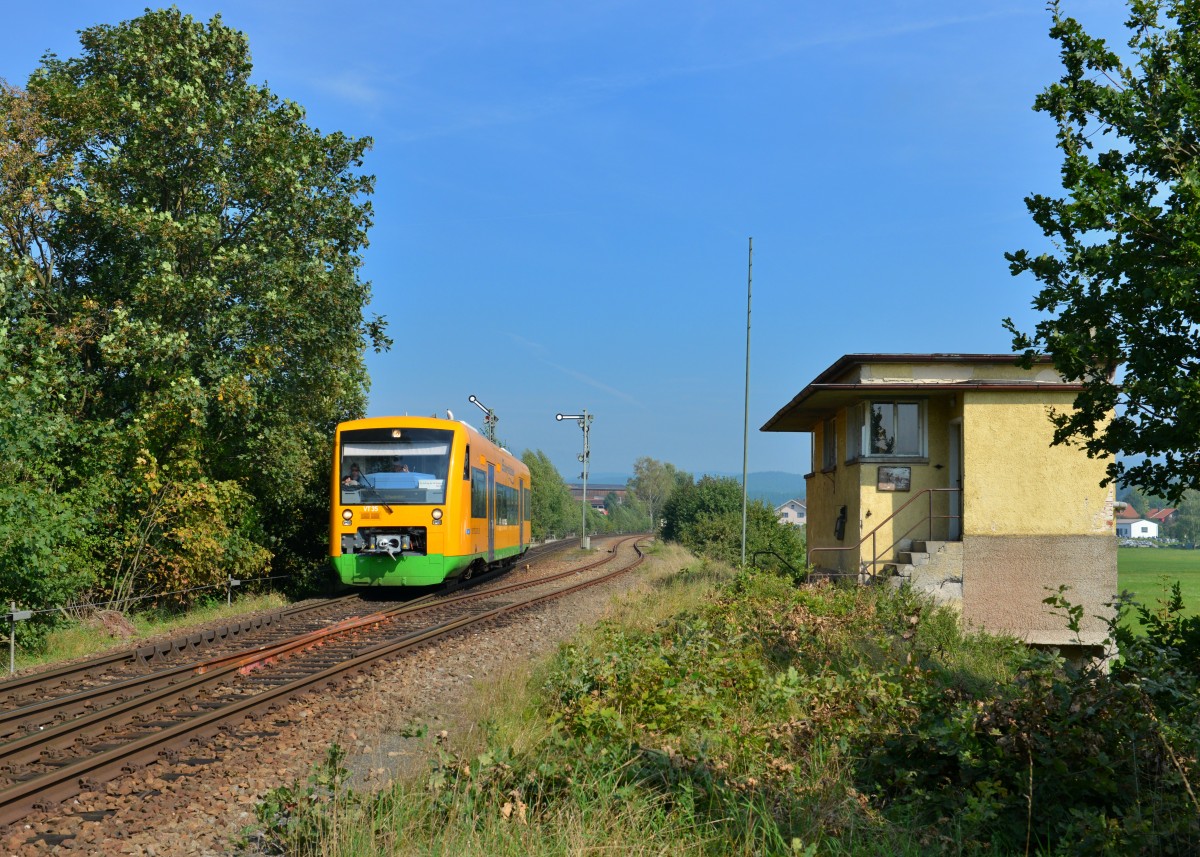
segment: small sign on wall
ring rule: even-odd
[[[879,466],[877,476],[877,490],[889,492],[908,492],[911,488],[911,468],[907,466]]]

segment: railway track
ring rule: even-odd
[[[244,650],[249,646],[263,646],[361,614],[363,593],[356,592],[332,598],[311,601],[165,640],[0,681],[0,741],[5,741],[21,730],[40,727],[32,705],[61,696],[62,689],[70,688],[73,693],[95,687],[105,686],[155,670],[163,665],[201,654],[211,656]],[[469,587],[485,587],[504,576],[506,571],[483,575],[407,599],[403,603],[411,605],[425,603]],[[566,541],[532,547],[520,561],[523,566],[554,556],[570,546]],[[55,708],[55,717],[61,716],[61,711]],[[17,713],[27,708],[32,709],[24,714]]]
[[[635,537],[623,540],[608,555],[589,565],[529,580],[479,587],[383,607],[370,613],[321,623],[291,636],[237,651],[210,651],[206,658],[105,682],[24,705],[0,714],[0,728],[13,737],[0,746],[0,824],[10,824],[34,809],[47,809],[80,791],[162,759],[174,760],[189,746],[256,714],[277,711],[293,698],[318,688],[337,685],[346,675],[363,670],[376,661],[595,584],[635,568],[642,561]],[[636,561],[596,575],[584,575],[616,561],[621,546],[632,543]]]

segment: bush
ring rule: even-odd
[[[663,537],[678,542],[697,554],[734,565],[740,564],[742,545],[742,487],[736,479],[706,477],[695,484],[689,483],[676,488],[663,507]],[[806,567],[806,547],[803,531],[778,522],[772,509],[761,500],[753,500],[746,505],[746,559],[751,565],[803,579]]]
[[[1183,653],[1196,643],[1193,625],[1179,620],[1182,606],[1170,600],[1144,638],[1120,637],[1121,657],[1107,672],[1101,663],[1074,667],[1056,654],[1033,651],[1010,638],[963,632],[955,615],[904,589],[796,585],[782,576],[752,570],[740,572],[711,602],[659,623],[633,627],[609,623],[560,650],[533,691],[537,713],[549,725],[519,752],[495,734],[482,752],[466,758],[441,744],[424,788],[387,793],[360,805],[369,835],[382,844],[402,841],[415,852],[450,850],[467,842],[476,853],[572,853],[594,847],[649,853],[738,854],[1195,854],[1200,846],[1200,813],[1193,780],[1200,749],[1200,689],[1196,666]],[[1077,617],[1061,591],[1047,599]],[[379,821],[382,806],[407,820]]]

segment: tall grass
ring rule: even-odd
[[[259,809],[265,840],[289,854],[354,855],[412,854],[521,855],[644,854],[733,855],[1115,854],[1199,852],[1200,669],[1185,643],[1196,630],[1174,614],[1144,638],[1122,637],[1122,658],[1109,669],[1073,667],[1053,653],[1034,652],[1008,638],[963,632],[954,615],[905,590],[796,586],[778,577],[695,562],[671,548],[653,557],[641,591],[614,605],[607,620],[528,671],[513,670],[482,689],[475,714],[481,725],[463,739],[437,741],[428,771],[376,794],[354,793],[333,761],[309,783],[275,793]]]

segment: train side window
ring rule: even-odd
[[[471,480],[470,455],[470,445],[468,444],[465,449],[465,453],[463,473],[463,480]]]
[[[472,467],[471,498],[471,518],[486,518],[488,513],[487,504],[487,476],[483,471]]]

